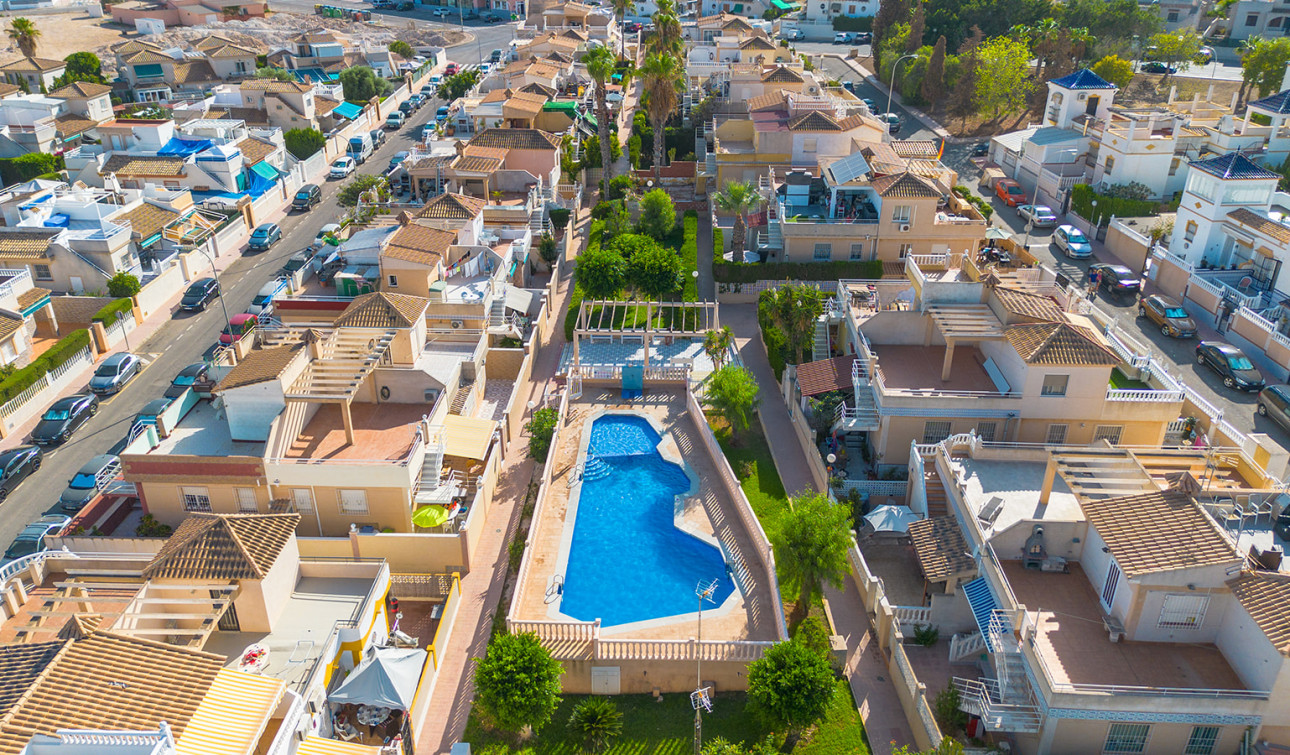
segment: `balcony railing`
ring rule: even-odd
[[[1129,402],[1172,403],[1180,403],[1183,399],[1183,390],[1123,389],[1108,388],[1106,395],[1106,401]]]

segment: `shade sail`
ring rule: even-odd
[[[415,511],[412,517],[413,523],[419,527],[428,528],[438,527],[446,522],[449,517],[449,510],[445,506],[437,505],[430,505],[419,508]]]
[[[334,108],[332,112],[337,115],[352,120],[356,119],[362,112],[362,108],[356,104],[348,102],[343,102]]]
[[[492,421],[457,415],[447,415],[443,421],[446,437],[445,455],[481,460],[486,458],[489,445],[497,424]]]
[[[276,711],[286,689],[286,682],[276,678],[256,675],[231,669],[219,671],[197,710],[176,744],[176,755],[205,755],[209,753],[250,753],[254,751],[268,723]]]
[[[262,161],[253,165],[251,169],[253,173],[271,182],[276,181],[279,176],[278,170],[267,162]]]
[[[903,506],[882,505],[877,507],[863,518],[877,532],[907,532],[910,523],[917,521],[921,518],[920,515]]]
[[[308,735],[297,750],[295,755],[380,755],[383,750],[379,747],[328,739],[312,735]]]
[[[381,647],[375,649],[375,654],[358,665],[337,689],[327,696],[328,702],[378,706],[406,710],[411,708],[427,655],[425,650],[410,648],[393,648]]]

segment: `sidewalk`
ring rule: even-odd
[[[875,645],[870,622],[853,579],[848,578],[844,590],[827,588],[825,593],[835,630],[847,640],[846,671],[856,704],[866,727],[873,755],[890,755],[892,743],[913,745],[914,741],[881,650]],[[744,365],[752,371],[758,383],[761,402],[759,413],[765,434],[785,489],[790,495],[803,491],[815,492],[803,450],[791,422],[760,339],[755,304],[726,305],[720,308],[721,321],[734,331],[737,351]]]
[[[528,456],[523,440],[515,437],[502,466],[500,484],[494,499],[497,509],[490,516],[497,523],[481,536],[473,569],[461,581],[461,600],[454,630],[445,648],[436,648],[441,662],[426,718],[413,726],[419,733],[415,751],[423,753],[447,753],[463,736],[473,700],[473,659],[483,657],[489,638],[494,613],[507,611],[508,606],[500,604],[508,563],[505,545],[518,527],[519,512],[535,472],[535,464]],[[565,336],[559,322],[566,310],[570,289],[569,264],[564,277],[558,282],[553,315],[557,320],[540,349],[528,388],[530,402],[540,402],[547,384],[557,370]],[[583,209],[570,231],[566,260],[573,260],[579,252],[589,225],[590,213]]]

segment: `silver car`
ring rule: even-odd
[[[1018,213],[1024,219],[1030,221],[1032,227],[1039,228],[1046,228],[1056,226],[1058,218],[1051,208],[1041,205],[1033,205],[1027,204],[1018,207]]]
[[[1053,234],[1053,243],[1070,258],[1085,259],[1092,256],[1092,246],[1087,237],[1077,227],[1070,225],[1060,225]]]
[[[139,373],[141,364],[139,358],[127,352],[119,352],[109,356],[99,365],[89,383],[89,388],[93,393],[101,395],[111,395],[117,393],[132,379]]]

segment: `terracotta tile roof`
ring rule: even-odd
[[[65,68],[66,64],[64,61],[39,58],[21,58],[6,64],[0,66],[0,70],[15,72],[45,72]]]
[[[1241,208],[1229,213],[1227,217],[1233,220],[1284,243],[1290,243],[1290,227],[1245,208]]]
[[[301,42],[308,44],[318,44],[337,43],[338,39],[330,32],[323,30],[315,30],[300,34],[294,41]]]
[[[315,96],[314,100],[315,104],[315,114],[319,117],[324,116],[332,112],[341,102],[322,96]]]
[[[288,82],[269,79],[253,79],[241,82],[239,88],[246,90],[254,90],[279,93],[288,92],[306,93],[312,90],[313,86],[297,82]]]
[[[6,312],[0,311],[0,341],[6,340],[23,327],[24,321],[22,317],[12,315]]]
[[[24,309],[51,295],[51,290],[38,287],[32,287],[17,296],[17,302],[20,308]]]
[[[523,93],[518,93],[502,104],[504,117],[512,117],[512,114],[520,116],[535,116],[540,112],[547,99],[539,95]]]
[[[575,40],[581,42],[589,41],[589,34],[583,31],[576,29],[565,29],[559,36],[564,39]]]
[[[553,88],[537,82],[533,82],[522,87],[518,90],[521,92],[544,95],[549,98],[554,97],[557,91]]]
[[[276,145],[263,141],[253,137],[248,137],[235,145],[243,152],[247,165],[253,165],[260,162],[275,152],[277,149]]]
[[[55,117],[55,129],[60,138],[65,140],[89,131],[97,126],[98,122],[86,116],[75,113],[65,113]]]
[[[449,167],[461,172],[478,173],[491,173],[501,167],[503,159],[498,157],[462,155],[453,160]]]
[[[509,149],[540,150],[557,150],[560,145],[560,136],[536,129],[488,128],[475,136],[467,143],[471,146],[491,147]]]
[[[903,140],[892,142],[890,146],[901,158],[912,158],[937,159],[940,154],[940,144],[934,140]]]
[[[1006,330],[1005,335],[1008,341],[1022,358],[1030,364],[1070,366],[1114,366],[1120,364],[1120,360],[1116,353],[1102,343],[1092,331],[1087,328],[1066,322],[1013,325]]]
[[[215,72],[209,61],[202,59],[175,62],[173,78],[175,84],[186,84],[204,82],[217,82],[222,80]]]
[[[123,58],[124,63],[131,64],[174,63],[175,59],[154,48],[144,48]]]
[[[98,632],[85,639],[68,643],[51,662],[29,690],[0,722],[0,729],[7,735],[0,743],[0,754],[15,755],[12,743],[39,733],[52,735],[61,729],[155,731],[159,721],[167,721],[177,738],[187,726],[226,660],[223,656],[155,641]]]
[[[159,232],[172,222],[179,219],[181,213],[146,202],[126,213],[117,216],[115,220],[127,220],[131,223],[132,233],[136,239],[145,239]]]
[[[765,83],[773,83],[778,82],[782,83],[803,82],[804,80],[803,76],[793,69],[780,65],[763,74],[761,80]]]
[[[124,154],[114,154],[108,158],[100,172],[102,174],[114,173],[126,176],[177,176],[182,174],[185,163],[184,159],[180,158],[160,156],[143,156]]]
[[[68,619],[57,635],[60,640],[78,640],[87,638],[94,633],[102,622],[104,617],[100,614],[94,613],[78,613]]]
[[[295,532],[300,520],[300,514],[231,514],[197,513],[191,515],[182,522],[141,573],[145,579],[222,580],[263,579]]]
[[[393,328],[411,326],[423,317],[430,300],[420,297],[384,292],[375,292],[356,297],[335,322],[336,327]]]
[[[211,58],[255,57],[257,53],[255,51],[233,44],[225,44],[225,45],[204,50],[207,56]]]
[[[1273,645],[1283,655],[1290,655],[1290,574],[1262,572],[1247,572],[1226,583],[1233,594]]]
[[[878,194],[885,198],[911,199],[926,198],[933,198],[938,199],[943,195],[931,182],[906,170],[905,172],[881,176],[871,181],[871,185]]]
[[[61,233],[61,229],[0,228],[0,258],[11,259],[31,259],[36,260],[48,258],[47,250],[51,241]]]
[[[569,63],[573,62],[573,58],[567,54],[557,51],[551,51],[544,56],[544,59],[554,61],[560,63]],[[519,91],[526,91],[529,87],[524,87]]]
[[[473,219],[482,212],[487,203],[484,199],[453,193],[447,193],[431,198],[417,214],[418,218],[466,220]]]
[[[821,111],[810,111],[789,119],[788,126],[789,131],[843,131],[837,119],[832,116]]]
[[[234,44],[233,40],[216,34],[210,34],[192,43],[191,48],[198,51],[206,51],[210,49],[215,49],[227,45]]]
[[[562,5],[549,9],[557,11],[565,15],[580,15],[584,16],[591,12],[591,6],[586,4],[575,2],[567,2]]]
[[[0,82],[0,98],[13,94],[21,92],[21,87],[13,84]]]
[[[759,36],[750,36],[742,41],[739,46],[741,50],[775,50],[776,46],[764,38]]]
[[[807,396],[813,396],[837,390],[846,390],[852,388],[852,365],[855,360],[854,356],[840,356],[829,359],[805,363],[797,366],[797,382],[803,394]]]
[[[234,107],[228,107],[228,117],[243,121],[248,125],[266,125],[269,123],[267,110],[260,108]]]
[[[38,643],[24,643],[0,645],[0,717],[7,715],[12,708],[31,687],[48,665],[65,645],[64,640]]]
[[[752,32],[753,27],[742,18],[737,16],[733,17],[722,25],[722,29],[726,31],[732,30]]]
[[[1020,290],[1000,286],[993,289],[995,296],[1007,312],[1014,314],[1040,320],[1055,322],[1064,320],[1064,315],[1060,307],[1050,297]]]
[[[910,523],[908,531],[925,578],[931,582],[943,581],[954,575],[976,571],[976,564],[969,547],[954,516],[943,516]]]
[[[496,102],[504,102],[513,94],[509,88],[502,89],[495,89],[489,92],[480,100],[480,104],[486,104]]]
[[[1097,531],[1126,577],[1132,578],[1143,574],[1240,561],[1240,555],[1212,521],[1186,493],[1171,490],[1114,498],[1079,501],[1089,525]]]
[[[113,49],[114,53],[122,56],[132,54],[144,50],[151,50],[160,52],[161,48],[150,43],[140,40],[135,40],[124,43]]]
[[[63,99],[85,99],[100,96],[112,92],[112,86],[90,82],[76,81],[50,92],[48,96]]]
[[[269,348],[253,350],[241,361],[215,386],[214,391],[219,392],[277,379],[305,347],[301,342]]]
[[[726,12],[721,12],[714,15],[698,18],[696,22],[696,26],[705,26],[715,24],[723,24],[732,19],[737,19],[738,17]]]
[[[441,261],[449,246],[457,242],[457,233],[414,224],[409,224],[400,229],[381,253],[381,258],[389,258],[433,267]]]
[[[752,98],[747,101],[749,112],[761,112],[781,110],[786,107],[785,103],[784,90],[776,90]]]
[[[906,171],[906,161],[897,154],[890,144],[882,143],[874,143],[870,142],[859,150],[875,173],[880,174],[900,173]]]

